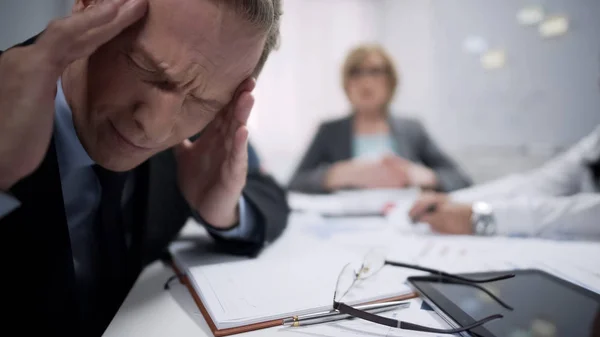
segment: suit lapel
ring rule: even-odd
[[[350,159],[352,156],[352,151],[354,130],[353,129],[354,121],[352,116],[341,121],[337,138],[341,141],[336,141],[329,144],[333,146],[332,152],[336,154],[332,161],[333,162]]]
[[[416,160],[414,153],[408,145],[407,142],[407,134],[411,131],[406,129],[401,120],[397,120],[392,117],[388,117],[388,124],[389,125],[391,134],[395,143],[396,149],[398,152],[397,154],[406,159],[412,160]]]

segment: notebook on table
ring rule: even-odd
[[[220,264],[200,265],[171,248],[175,268],[182,274],[181,279],[186,285],[213,333],[217,337],[224,336],[282,325],[282,320],[289,317],[332,309],[335,286],[340,271],[350,261],[360,261],[360,256],[343,251],[309,252],[300,256],[286,256],[250,259]],[[402,300],[416,296],[405,283],[407,276],[406,272],[399,268],[383,268],[380,272],[356,286],[345,298],[344,302],[350,304],[361,304],[381,301]]]

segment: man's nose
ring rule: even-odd
[[[164,142],[171,136],[183,104],[183,95],[175,93],[158,92],[156,91],[147,97],[146,101],[134,112],[134,119],[137,125],[145,133],[146,140],[155,144],[160,144]]]

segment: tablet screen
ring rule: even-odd
[[[469,285],[432,282],[419,282],[417,288],[439,308],[454,320],[464,325],[494,314],[503,314],[503,318],[492,321],[472,331],[484,336],[529,337],[588,336],[600,336],[600,296],[594,293],[538,271],[521,271],[513,278],[495,282],[480,284],[514,309],[512,311],[505,308],[484,292]]]

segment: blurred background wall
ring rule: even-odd
[[[380,42],[391,52],[402,73],[402,86],[393,104],[393,112],[421,119],[439,144],[457,159],[476,181],[485,181],[502,175],[535,167],[590,132],[600,121],[600,90],[597,83],[600,73],[600,0],[455,0],[288,0],[284,2],[283,41],[281,49],[272,56],[259,83],[258,105],[254,113],[251,134],[268,167],[284,182],[288,178],[315,131],[319,122],[345,114],[349,110],[339,80],[340,66],[348,49],[358,42]],[[548,15],[565,15],[569,20],[569,31],[563,36],[547,39],[541,37],[536,26],[530,27],[519,25],[517,15],[520,8],[539,4]],[[489,47],[504,50],[505,66],[499,69],[483,69],[478,56],[464,52],[464,42],[470,35],[485,38]]]
[[[0,49],[3,50],[17,43],[25,40],[41,31],[51,19],[63,16],[70,12],[71,6],[74,0],[0,0]]]
[[[447,151],[479,182],[535,167],[585,135],[600,123],[600,90],[597,85],[600,74],[600,0],[284,0],[283,39],[279,50],[273,54],[259,80],[256,92],[257,102],[250,121],[251,140],[256,147],[266,168],[285,184],[321,121],[346,115],[350,109],[340,83],[340,67],[348,50],[360,42],[380,42],[390,51],[402,73],[402,85],[393,103],[393,113],[418,118],[425,124],[433,138]],[[4,49],[40,31],[49,20],[69,12],[73,0],[0,0],[0,48]],[[538,5],[549,15],[562,14],[569,19],[569,29],[565,36],[542,38],[536,26],[522,26],[517,21],[517,14],[524,6]],[[505,65],[497,69],[484,69],[479,56],[465,52],[465,44],[470,37],[483,39],[489,48],[504,51]]]

